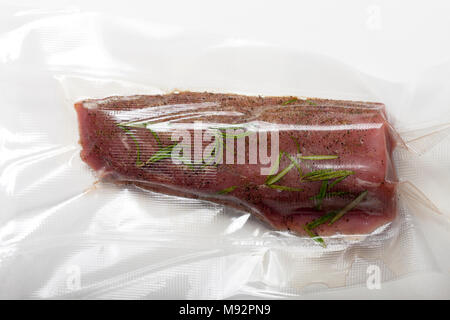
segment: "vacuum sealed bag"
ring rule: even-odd
[[[0,120],[0,297],[41,298],[208,298],[217,299],[241,297],[294,298],[359,287],[376,289],[392,280],[447,268],[437,257],[447,254],[448,236],[448,167],[450,122],[448,84],[449,64],[425,72],[412,83],[389,81],[374,77],[313,49],[301,51],[235,39],[108,14],[73,12],[40,12],[19,10],[15,14],[23,24],[0,34],[0,102],[3,110]]]
[[[182,92],[170,95],[117,97],[95,100],[86,100],[76,104],[82,148],[81,158],[104,179],[116,182],[130,182],[145,189],[176,195],[213,201],[252,213],[278,230],[290,230],[299,234],[313,234],[313,229],[319,228],[323,234],[367,234],[393,220],[396,215],[396,190],[397,180],[391,157],[395,143],[387,122],[383,104],[313,99],[300,100],[294,97],[257,97],[203,93]],[[324,246],[322,238],[312,236]]]

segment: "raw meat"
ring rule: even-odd
[[[261,97],[224,94],[181,92],[164,95],[119,97],[85,100],[75,104],[79,122],[82,159],[105,180],[121,183],[130,183],[152,191],[185,197],[198,198],[226,205],[252,213],[278,230],[289,230],[299,234],[319,235],[348,234],[366,234],[392,221],[396,215],[396,191],[397,179],[391,157],[395,143],[387,121],[383,104],[319,99],[298,99],[294,97]],[[173,133],[181,130],[194,136],[194,129],[200,125],[205,130],[210,127],[224,137],[222,144],[216,144],[215,155],[226,162],[227,150],[233,148],[230,154],[236,153],[237,139],[244,139],[246,144],[244,163],[199,164],[188,163],[174,164],[170,156],[175,144],[170,138]],[[279,168],[275,173],[276,164],[272,162],[272,175],[261,175],[261,167],[271,168],[271,164],[249,163],[250,136],[261,131],[268,131],[269,152],[271,132],[278,131],[279,140]],[[330,212],[332,216],[326,222],[309,229],[306,225]],[[244,134],[234,136],[226,135],[226,128],[244,129]],[[333,213],[341,216],[330,224]],[[230,147],[227,138],[236,142]],[[202,142],[202,148],[212,142]]]

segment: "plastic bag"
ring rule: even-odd
[[[430,174],[416,175],[433,166],[439,171],[444,185],[448,155],[447,125],[449,96],[441,86],[429,92],[430,83],[445,83],[447,74],[431,70],[413,84],[397,84],[367,75],[350,66],[312,50],[300,52],[294,50],[233,39],[106,14],[69,12],[25,15],[30,18],[19,27],[0,35],[1,89],[2,116],[0,120],[0,145],[2,152],[0,186],[1,211],[0,222],[0,293],[1,297],[168,298],[227,298],[240,296],[267,297],[298,297],[345,287],[370,286],[376,288],[382,283],[421,271],[434,271],[442,268],[436,257],[445,254],[445,244],[434,246],[415,220],[438,221],[446,233],[447,217],[433,213],[449,207],[443,201],[438,209],[424,194],[432,199],[448,188],[430,194],[426,184],[430,182]],[[270,228],[249,214],[220,204],[144,191],[134,186],[96,183],[97,178],[80,157],[78,121],[73,106],[75,102],[86,99],[143,94],[165,94],[174,90],[229,92],[253,95],[301,96],[385,102],[387,117],[406,142],[407,148],[397,147],[392,155],[400,180],[397,218],[384,227],[364,236],[326,237],[327,248],[323,248],[307,236],[300,236]],[[423,112],[422,101],[434,107],[435,112]]]
[[[390,223],[396,216],[396,194],[397,178],[391,158],[395,142],[382,104],[314,99],[299,100],[295,97],[255,97],[224,94],[182,92],[166,95],[115,97],[97,100],[87,100],[76,103],[82,149],[81,157],[103,180],[118,183],[129,183],[152,191],[210,201],[252,213],[278,230],[288,230],[300,234],[306,234],[325,247],[324,239],[315,235],[315,230],[320,230],[321,235],[346,234],[367,234]]]

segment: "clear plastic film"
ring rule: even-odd
[[[437,228],[447,234],[449,205],[446,201],[449,147],[448,133],[450,96],[442,84],[448,79],[448,65],[425,72],[413,82],[394,82],[368,75],[330,55],[229,38],[181,28],[107,14],[74,12],[35,13],[21,10],[27,22],[0,35],[1,101],[3,106],[0,121],[0,203],[0,297],[37,298],[230,298],[244,296],[271,298],[293,298],[340,289],[379,284],[367,280],[375,274],[383,284],[409,275],[445,269],[435,256],[445,253],[445,242],[434,248],[427,233]],[[331,213],[329,219],[315,226],[310,224]],[[183,133],[193,139],[180,146]],[[437,191],[429,186],[438,181],[442,187]],[[206,139],[196,145],[195,133]],[[422,112],[424,100],[429,104],[427,113]],[[242,157],[239,141],[246,141]],[[187,158],[183,147],[192,147]],[[261,151],[263,141],[267,141],[267,150]],[[253,137],[259,142],[250,147]]]

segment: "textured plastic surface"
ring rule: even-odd
[[[435,230],[448,234],[446,217],[436,218],[431,209],[438,211],[419,190],[425,189],[428,197],[440,201],[439,210],[448,213],[448,139],[448,71],[448,63],[425,71],[413,81],[395,82],[363,73],[356,67],[339,62],[338,49],[334,53],[317,46],[300,52],[289,48],[224,37],[122,16],[72,10],[29,10],[10,5],[5,12],[14,14],[12,28],[0,33],[0,82],[2,113],[0,120],[0,213],[0,297],[43,298],[54,297],[117,298],[226,298],[244,295],[264,297],[298,297],[335,288],[365,286],[370,266],[379,267],[383,281],[393,280],[414,272],[436,270],[447,267],[436,262],[438,256],[447,254],[446,238],[434,239]],[[175,90],[229,92],[252,95],[287,95],[365,101],[379,101],[386,104],[387,117],[408,144],[410,150],[398,147],[393,156],[400,182],[397,220],[368,236],[342,237],[326,240],[328,245],[324,249],[307,237],[301,237],[267,227],[249,214],[214,203],[144,191],[138,187],[100,183],[80,157],[79,132],[74,103],[86,99],[143,94],[165,94]],[[432,226],[422,230],[416,221]],[[429,187],[442,179],[439,189]]]

